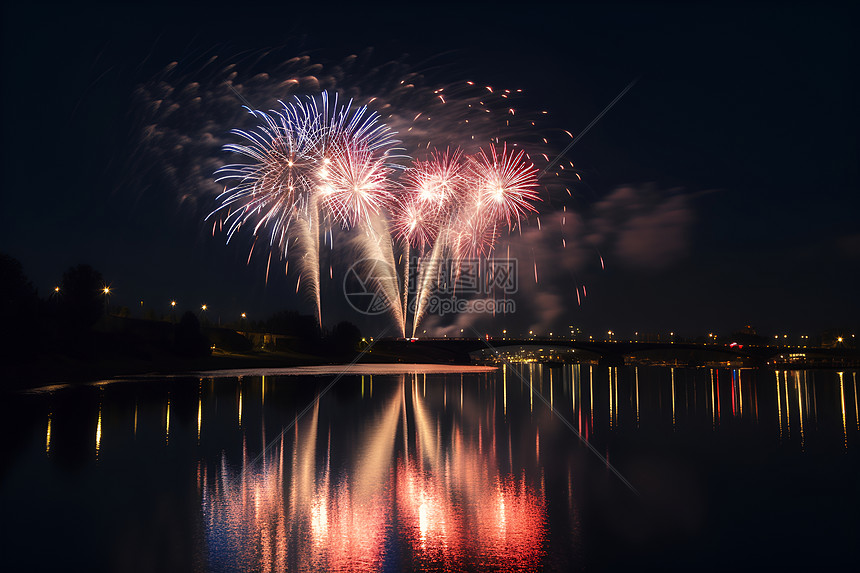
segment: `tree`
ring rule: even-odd
[[[0,316],[5,321],[12,319],[20,318],[24,311],[36,305],[37,299],[36,290],[23,272],[23,266],[19,261],[5,254],[0,253]]]
[[[199,321],[192,311],[186,311],[181,318],[179,323],[176,327],[175,334],[175,347],[178,354],[187,357],[194,357],[208,355],[210,352],[210,346],[209,341],[206,336],[202,334]]]
[[[61,317],[63,324],[68,331],[76,332],[89,330],[96,323],[103,313],[104,309],[103,292],[104,282],[101,274],[90,266],[86,264],[80,264],[68,269],[63,275],[60,287],[61,297],[60,301]]]
[[[28,342],[33,339],[38,330],[38,315],[39,303],[36,290],[23,272],[23,267],[19,261],[5,254],[0,253],[0,328],[3,333],[0,345],[0,354],[7,354],[11,356],[17,356],[28,347]]]
[[[330,338],[332,348],[336,353],[345,354],[356,351],[358,344],[361,339],[361,333],[358,327],[349,321],[344,321],[337,324],[332,331]]]
[[[312,315],[303,315],[293,311],[281,311],[276,313],[266,320],[264,327],[266,331],[275,334],[279,334],[298,337],[309,340],[315,340],[319,339],[321,335],[318,322]]]

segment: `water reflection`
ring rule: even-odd
[[[447,388],[439,388],[435,397],[423,378],[402,379],[383,400],[371,423],[358,425],[355,440],[346,456],[329,430],[322,430],[319,402],[296,427],[294,436],[279,438],[260,464],[249,463],[245,447],[241,467],[231,468],[223,456],[213,479],[206,464],[197,467],[211,561],[244,569],[279,570],[377,570],[402,558],[386,546],[386,539],[393,533],[408,545],[413,567],[451,570],[483,566],[499,570],[533,570],[540,564],[546,535],[546,505],[542,483],[500,467],[495,445],[503,439],[511,445],[507,429],[486,418],[478,403],[468,399],[458,415],[440,416],[426,400],[436,398],[446,401]],[[340,468],[332,469],[333,457]]]
[[[844,381],[844,372],[838,372],[841,404],[843,435],[844,436],[843,441],[844,446],[847,450],[848,443],[847,438],[847,430],[846,411],[845,404]]]
[[[46,454],[50,454],[51,440],[51,431],[52,417],[52,413],[49,413],[48,415],[46,435],[46,441],[45,450]]]
[[[102,433],[102,409],[101,404],[99,404],[98,417],[95,438],[95,451],[96,459],[98,459],[100,450],[101,439]]]
[[[856,371],[788,371],[514,364],[489,373],[431,373],[345,377],[301,418],[297,416],[331,378],[292,378],[250,375],[243,378],[187,379],[73,388],[32,397],[30,456],[22,456],[25,476],[47,475],[69,466],[99,495],[85,501],[117,520],[112,503],[132,504],[116,494],[128,483],[127,497],[134,500],[151,475],[163,473],[133,518],[176,507],[155,530],[172,520],[197,533],[192,545],[200,569],[229,570],[564,570],[581,565],[580,540],[594,543],[594,515],[599,512],[591,498],[595,483],[614,483],[613,499],[629,493],[555,416],[562,416],[602,453],[639,489],[642,482],[630,471],[631,444],[697,444],[730,458],[747,440],[753,450],[779,445],[768,456],[788,453],[815,465],[829,453],[845,460],[860,431]],[[721,401],[731,404],[731,414],[721,418]],[[180,491],[167,501],[160,496],[169,488]]]

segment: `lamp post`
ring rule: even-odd
[[[175,323],[175,313],[176,301],[172,300],[170,304],[171,306],[171,321]]]
[[[109,313],[109,303],[110,287],[106,285],[105,285],[102,290],[105,298],[105,315],[107,316]],[[59,288],[58,286],[54,291],[58,292]]]

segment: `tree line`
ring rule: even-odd
[[[231,350],[252,350],[251,345],[226,328],[205,327],[192,311],[185,312],[177,323],[157,320],[153,315],[146,320],[128,318],[128,312],[109,312],[104,279],[100,272],[86,264],[75,265],[65,270],[57,289],[42,298],[25,273],[21,263],[7,254],[0,254],[0,328],[3,333],[0,355],[3,359],[15,361],[30,360],[39,355],[55,353],[97,357],[104,346],[140,346],[143,339],[161,342],[160,349],[178,356],[192,357],[210,354],[212,344],[232,344]],[[271,350],[293,350],[314,355],[337,356],[352,354],[357,347],[361,337],[359,329],[353,323],[341,322],[329,331],[321,329],[314,317],[285,309],[263,320],[231,325],[234,329],[280,335],[290,348],[267,348]],[[109,337],[93,328],[109,313],[112,322]]]

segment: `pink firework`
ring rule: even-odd
[[[423,203],[440,210],[448,206],[461,195],[465,181],[464,177],[461,150],[455,149],[452,153],[449,149],[442,153],[433,151],[429,161],[416,161],[414,166],[407,172],[405,188],[407,192]]]
[[[427,245],[431,245],[438,235],[439,229],[438,217],[436,211],[418,198],[412,197],[396,204],[392,211],[392,225],[395,236],[409,243],[412,247],[422,249]]]
[[[494,221],[482,216],[479,212],[475,212],[457,221],[449,231],[449,241],[452,256],[456,259],[468,259],[486,256],[493,250],[496,241],[500,235],[498,226]]]
[[[354,227],[361,222],[367,222],[371,216],[379,213],[381,208],[393,201],[394,197],[388,177],[391,171],[386,165],[386,157],[364,146],[356,147],[343,144],[337,146],[331,156],[324,158],[317,174],[320,195],[335,220],[339,221],[344,228]]]
[[[489,155],[482,148],[476,156],[470,158],[474,189],[478,194],[479,209],[486,211],[489,218],[496,221],[504,220],[510,229],[514,226],[530,211],[537,212],[532,202],[540,200],[537,190],[537,168],[523,159],[525,154],[522,150],[508,152],[505,144],[499,155],[495,147],[491,143]]]

